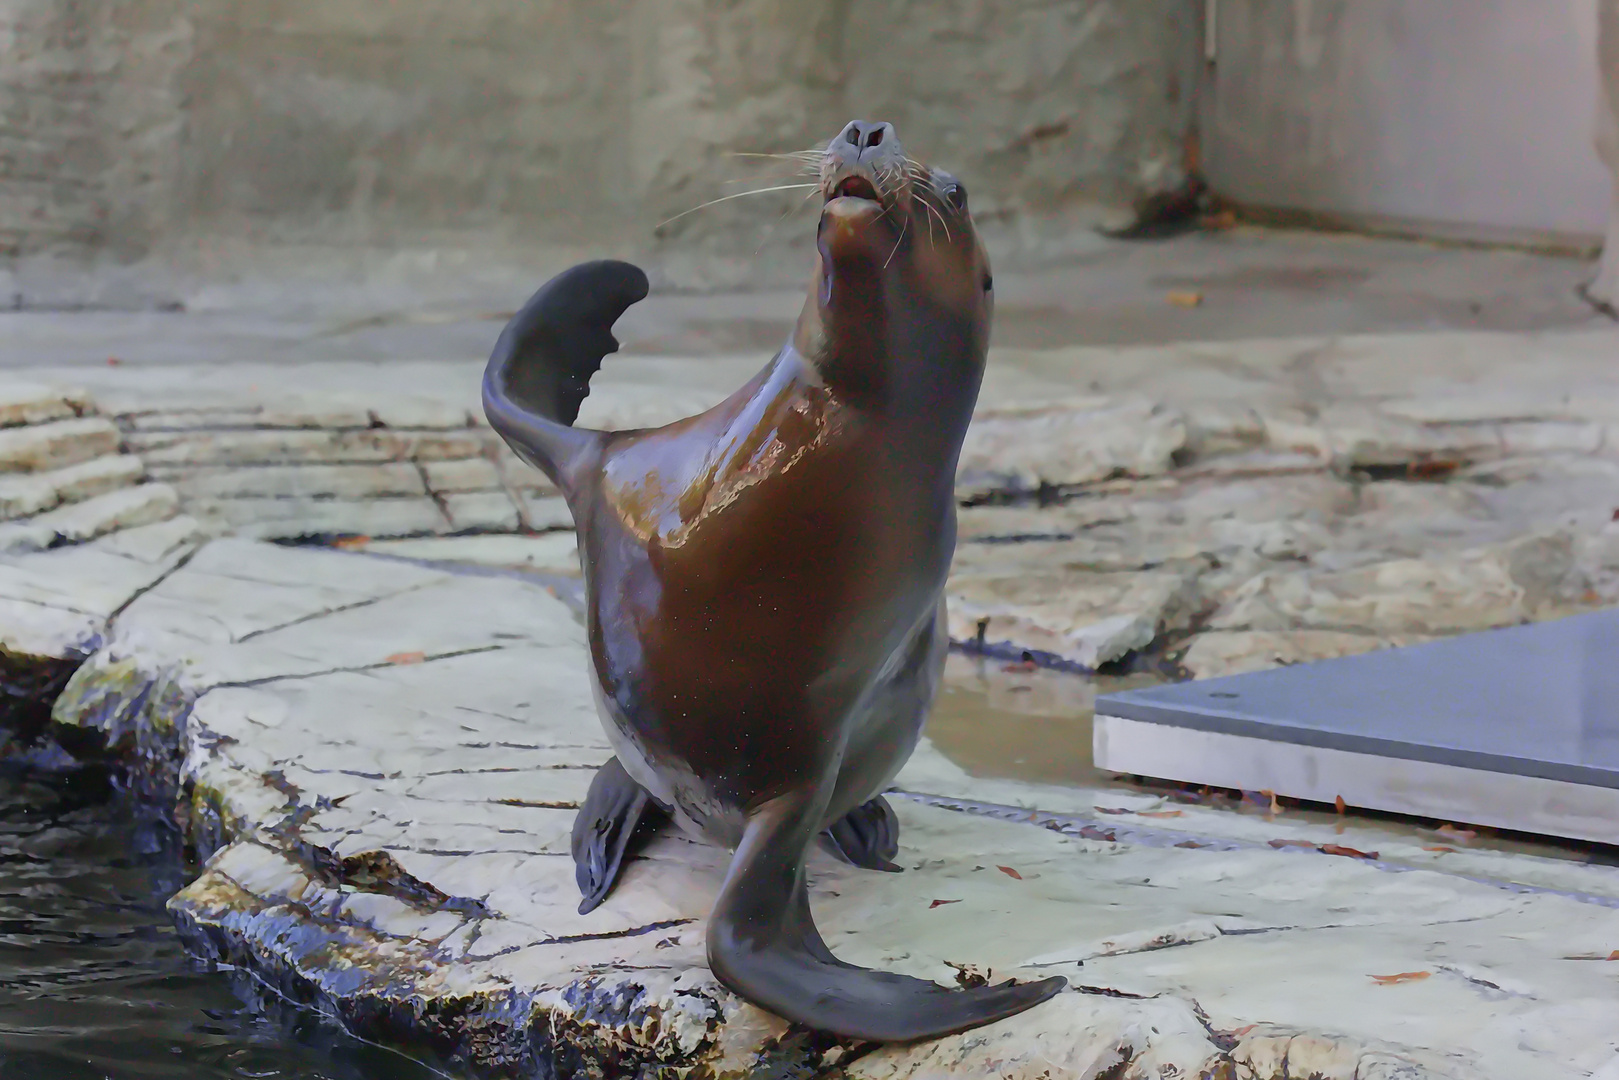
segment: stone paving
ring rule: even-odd
[[[944,981],[1063,972],[1075,987],[1027,1015],[915,1048],[846,1045],[793,1032],[719,988],[703,964],[703,923],[727,856],[672,834],[657,838],[601,910],[581,918],[567,851],[572,812],[608,748],[591,704],[580,626],[565,603],[531,580],[456,574],[386,558],[226,539],[198,544],[184,520],[132,530],[86,547],[10,557],[10,580],[31,582],[36,603],[67,609],[83,586],[62,555],[140,551],[153,569],[126,577],[82,639],[54,654],[93,649],[55,704],[55,721],[129,748],[154,791],[164,791],[207,866],[169,905],[194,946],[252,970],[280,992],[341,1018],[357,1031],[523,1075],[554,1058],[562,1075],[636,1075],[641,1065],[702,1066],[698,1075],[740,1076],[766,1066],[828,1076],[1405,1078],[1582,1075],[1614,1059],[1619,986],[1608,959],[1619,939],[1619,869],[1457,847],[1439,853],[1361,821],[1337,827],[1243,817],[1139,793],[973,779],[925,742],[899,780],[903,875],[866,874],[823,857],[812,864],[816,918],[840,956]],[[42,649],[7,633],[8,653]]]
[[[997,350],[960,465],[961,542],[951,584],[953,638],[994,652],[1087,669],[1149,657],[1207,676],[1570,613],[1619,601],[1619,373],[1619,331],[1540,334],[1443,334],[1033,351]],[[346,537],[406,544],[415,556],[571,569],[556,540],[536,564],[516,540],[570,527],[565,505],[539,474],[518,464],[480,420],[478,365],[447,363],[80,369],[124,433],[125,443],[211,535]],[[759,357],[628,357],[612,358],[586,401],[581,422],[614,428],[658,424],[708,407],[757,370]],[[454,534],[434,556],[430,537]]]
[[[537,476],[512,470],[476,414],[477,367],[450,363],[219,369],[79,369],[111,423],[95,418],[87,394],[10,393],[29,402],[0,437],[16,439],[12,536],[0,556],[0,646],[13,663],[84,661],[56,705],[55,720],[124,747],[211,863],[172,907],[194,942],[359,1029],[520,1073],[548,1055],[587,1074],[656,1063],[738,1075],[761,1066],[847,1076],[1543,1077],[1617,1069],[1619,874],[1612,867],[1418,842],[1359,818],[1334,826],[1240,816],[1138,792],[973,778],[926,743],[900,779],[904,876],[867,875],[827,861],[814,866],[817,917],[840,956],[942,980],[1059,971],[1077,988],[1006,1023],[916,1048],[847,1047],[788,1031],[717,987],[702,964],[702,926],[725,856],[669,835],[658,839],[604,908],[579,918],[565,844],[573,807],[607,748],[592,709],[570,589],[453,564],[577,572],[566,520]],[[950,585],[953,637],[963,644],[1067,667],[1158,662],[1201,676],[1317,658],[1608,605],[1619,595],[1619,334],[1445,335],[997,353],[960,470],[961,541]],[[580,421],[610,426],[657,423],[708,406],[754,370],[760,358],[610,360]],[[106,496],[74,469],[109,458],[125,487],[167,507],[80,529],[38,523]],[[349,534],[349,552],[280,548],[251,537]]]

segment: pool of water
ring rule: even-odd
[[[141,820],[96,769],[50,774],[0,762],[0,1080],[202,1080],[252,1078],[299,1080],[425,1080],[439,1074],[385,1049],[351,1039],[313,1013],[282,1006],[249,978],[187,956],[162,903],[186,882],[186,868],[170,831]]]
[[[1087,677],[978,655],[952,652],[948,659],[944,682],[925,729],[937,748],[962,768],[976,776],[1164,795],[1174,801],[1194,802],[1234,814],[1334,826],[1340,832],[1349,822],[1372,826],[1425,845],[1455,845],[1606,865],[1619,863],[1619,848],[1476,827],[1441,829],[1446,823],[1353,808],[1342,814],[1332,807],[1284,799],[1274,803],[1253,793],[1201,790],[1188,785],[1123,777],[1097,769],[1091,754],[1095,701],[1098,695],[1159,684],[1168,678],[1160,673]]]

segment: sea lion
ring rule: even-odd
[[[598,771],[574,826],[573,849],[585,913],[612,890],[639,823],[667,813],[685,830],[735,851],[708,925],[707,957],[717,979],[742,997],[791,1021],[849,1038],[904,1042],[949,1034],[1013,1015],[1060,992],[1064,978],[953,990],[916,978],[858,968],[835,959],[812,922],[805,880],[805,854],[819,835],[849,863],[896,871],[897,819],[881,795],[914,749],[941,676],[947,644],[942,593],[955,542],[954,472],[984,370],[993,304],[992,276],[959,180],[907,160],[891,124],[853,121],[829,144],[819,162],[818,260],[810,293],[789,341],[758,375],[710,411],[657,429],[609,432],[572,427],[602,357],[618,348],[612,324],[650,288],[644,272],[622,261],[589,262],[564,272],[541,289],[502,331],[486,370],[482,396],[489,422],[521,458],[548,474],[566,496],[578,530],[597,705],[617,756]]]

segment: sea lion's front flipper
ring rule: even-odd
[[[741,997],[792,1022],[845,1037],[878,1042],[907,1042],[950,1034],[1009,1017],[1049,998],[1067,986],[1061,976],[1019,985],[1011,983],[959,990],[903,975],[862,969],[835,959],[812,922],[805,880],[804,855],[815,836],[828,794],[805,787],[760,805],[750,816],[710,920],[707,949],[710,967],[719,981]]]
[[[846,862],[861,868],[898,873],[903,869],[892,861],[897,854],[899,826],[895,813],[883,797],[879,796],[853,810],[826,830],[823,835],[829,847]]]
[[[508,323],[497,342],[485,370],[482,402],[491,425],[522,459],[544,471],[569,495],[572,464],[597,436],[572,427],[594,376],[605,356],[619,349],[611,329],[626,309],[647,295],[650,285],[644,271],[626,262],[604,260],[581,264],[559,274],[539,290]]]
[[[578,910],[583,915],[597,907],[611,892],[618,880],[630,843],[648,812],[659,815],[663,811],[636,782],[631,779],[615,756],[597,771],[572,829],[571,848],[576,865],[576,878],[582,897]]]

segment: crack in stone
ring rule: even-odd
[[[257,679],[221,682],[213,685],[209,689],[230,688],[253,688],[280,682],[303,679],[311,679],[338,673],[368,673],[400,666],[396,663],[384,660],[376,663],[337,667],[312,671],[269,676]],[[440,660],[457,658],[463,656],[503,650],[506,646],[499,645],[484,645],[425,656],[419,663],[430,663]]]
[[[109,627],[137,600],[186,567],[202,551],[202,545],[198,545],[175,561],[175,564],[146,586],[138,589],[112,612],[107,617],[107,623]]]
[[[696,923],[696,918],[682,918],[657,922],[623,930],[550,937],[524,945],[515,945],[491,954],[483,954],[471,958],[480,960],[492,958],[531,948],[540,948],[591,941],[620,939],[638,937],[661,930]]]
[[[437,585],[440,582],[425,582],[381,595],[335,606],[301,616],[283,623],[258,629],[233,639],[232,644],[243,644],[258,637],[341,613],[361,609]]]

